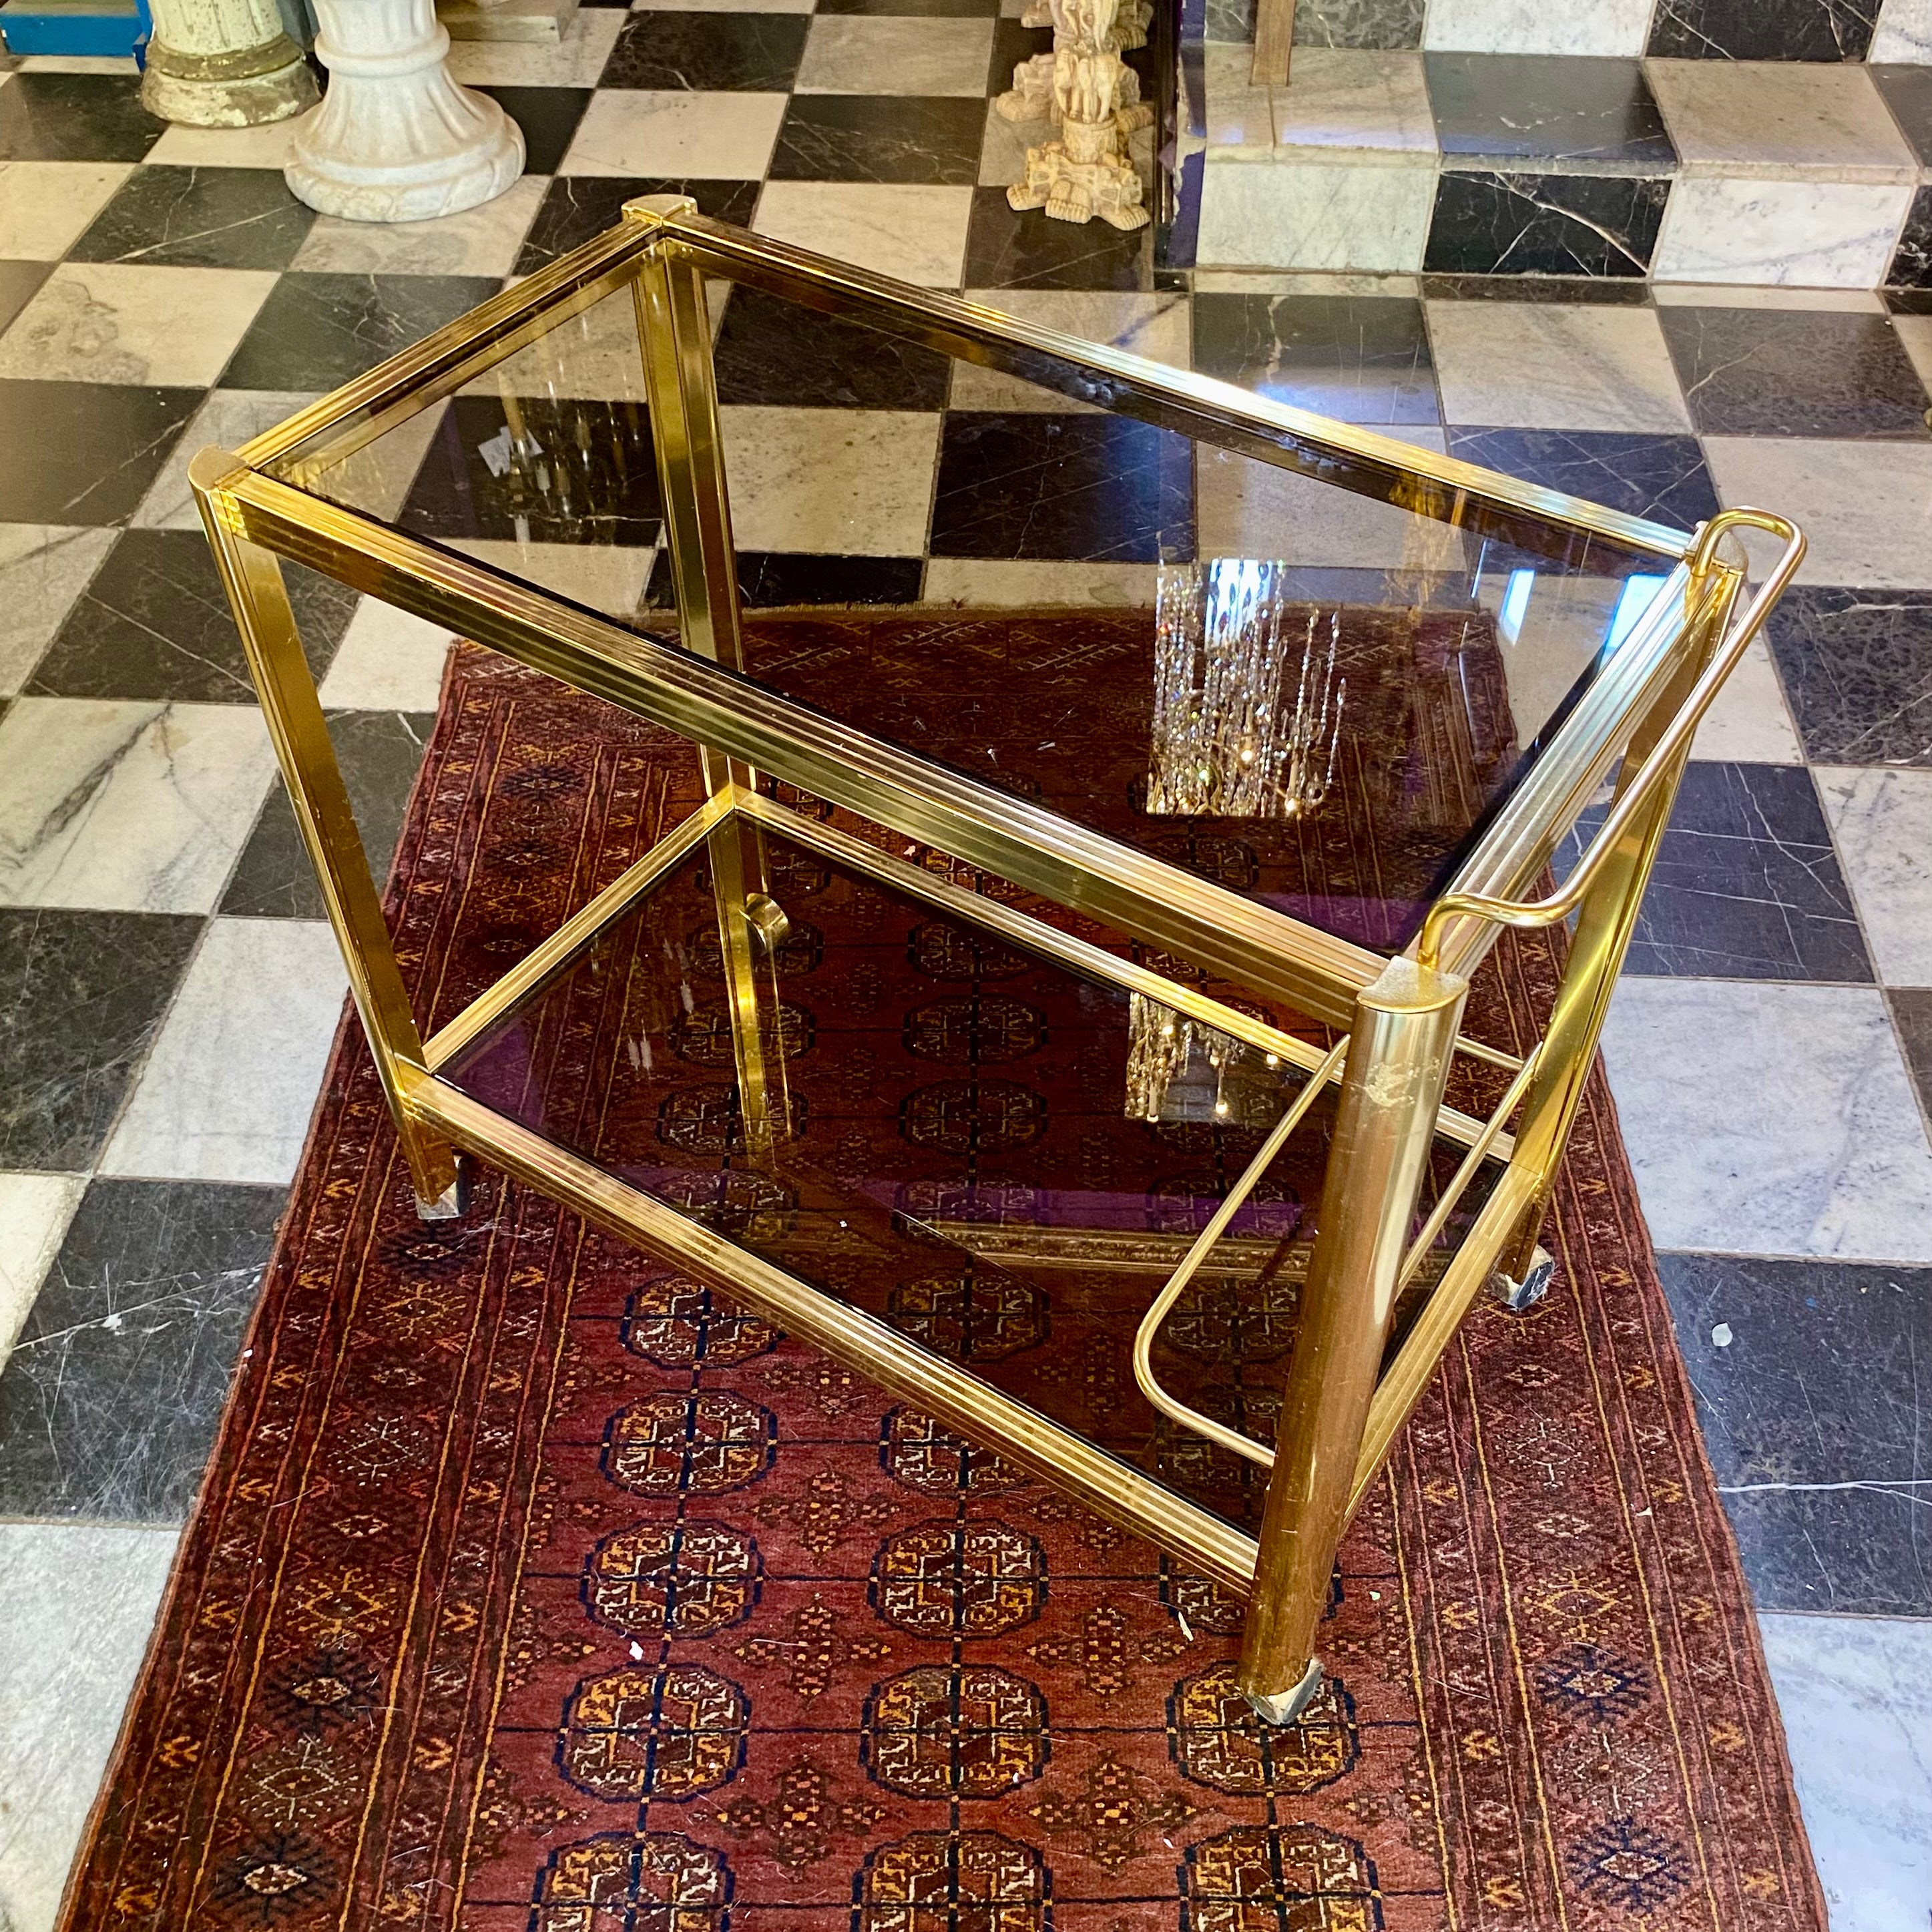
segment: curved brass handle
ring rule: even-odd
[[[1558,892],[1540,901],[1516,902],[1472,893],[1452,893],[1435,902],[1426,915],[1418,946],[1418,964],[1432,970],[1439,966],[1442,932],[1450,920],[1466,916],[1517,928],[1541,928],[1557,923],[1574,910],[1652,790],[1669,774],[1726,679],[1789,584],[1806,551],[1806,538],[1790,520],[1767,512],[1741,508],[1723,511],[1699,526],[1686,559],[1694,586],[1708,569],[1718,542],[1733,529],[1755,528],[1784,538],[1785,550],[1731,632],[1714,656],[1628,788],[1617,800],[1588,849]]]

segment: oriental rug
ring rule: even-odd
[[[472,1932],[1822,1932],[1825,1923],[1744,1582],[1706,1461],[1606,1090],[1592,1082],[1556,1205],[1556,1287],[1525,1318],[1482,1305],[1463,1328],[1343,1548],[1322,1643],[1329,1683],[1298,1726],[1259,1729],[1234,1691],[1239,1608],[1198,1578],[668,1268],[486,1173],[460,1222],[420,1223],[360,1038],[344,1027],[196,1513],[68,1898],[68,1932],[462,1927]],[[873,1133],[926,1163],[906,1185],[1004,1199],[1054,1160],[1112,1178],[1127,1139],[1152,1163],[1148,1228],[1192,1227],[1204,1171],[1241,1165],[1241,1126],[1124,1119],[1119,1052],[1052,1062],[1078,1016],[942,922],[798,868],[782,880],[800,1016],[783,1018],[803,1138],[838,1130],[826,1161],[868,1160],[850,1090],[890,1092]],[[394,866],[390,913],[422,1020],[445,1020],[637,855],[700,795],[688,746],[469,646],[459,649]],[[681,1007],[641,1022],[624,974],[599,970],[555,993],[517,1050],[523,1078],[601,1121],[633,1120],[718,1186],[720,1217],[743,1234],[788,1208],[767,1196],[730,1220],[737,1142],[718,1054],[699,946]],[[1076,1415],[1135,1429],[1132,1387],[1100,1359],[1107,1315],[1121,1348],[1152,1290],[1147,1276],[1087,1274],[1074,1307],[931,1266],[921,1276],[856,1288],[931,1345],[1063,1388]],[[1294,1310],[1236,1282],[1210,1286],[1181,1340],[1262,1416]],[[1506,946],[1478,994],[1472,1028],[1498,1046],[1524,1044],[1557,970],[1547,944]],[[1268,1233],[1306,1234],[1295,1182],[1274,1191]],[[1364,892],[1330,848],[1319,891]],[[890,646],[830,632],[832,660]],[[856,1001],[870,1016],[862,1048],[836,1023]],[[1205,863],[1246,862],[1200,827]],[[1078,618],[1066,635],[1146,622]]]

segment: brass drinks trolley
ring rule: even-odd
[[[632,203],[615,227],[233,454],[203,450],[190,475],[422,1210],[454,1214],[458,1150],[488,1161],[731,1297],[1246,1598],[1242,1688],[1264,1719],[1292,1722],[1321,1683],[1316,1641],[1338,1543],[1460,1322],[1485,1288],[1526,1306],[1549,1282],[1540,1221],[1696,727],[1800,563],[1803,537],[1774,514],[1732,509],[1687,535],[755,236],[668,197]],[[1336,933],[783,694],[748,674],[705,278],[710,276],[796,304],[802,326],[820,316],[1190,439],[1210,458],[1341,492],[1503,556],[1649,574],[1648,601],[1585,654],[1583,674],[1426,894],[1399,947]],[[1136,1010],[1244,1049],[1279,1074],[1272,1125],[1226,1197],[1163,1273],[1133,1347],[1134,1378],[1160,1414],[1268,1472],[1258,1536],[729,1234],[478,1099],[452,1070],[694,856],[708,868],[744,1143],[756,1157],[788,1132],[764,968],[789,927],[765,864],[772,839],[789,842],[998,940],[1134,996]],[[699,747],[706,801],[458,1016],[424,1039],[411,1011],[284,587],[280,559],[292,560],[669,729]],[[632,304],[681,645],[610,620],[479,558],[406,534],[342,483],[418,417],[597,309],[628,314]],[[1318,1101],[1331,1110],[1328,1160],[1273,1445],[1169,1394],[1154,1372],[1153,1345],[1292,1134]],[[1566,970],[1546,1030],[1525,1057],[1500,1053],[1461,1032],[1468,984],[1504,927],[1546,928],[1575,916]],[[1459,1054],[1508,1076],[1500,1103],[1481,1119],[1444,1104]],[[1542,886],[1561,843],[1612,774],[1613,800],[1556,892]],[[1194,968],[1305,1018],[1322,1045],[1202,989]],[[1017,893],[1156,950],[1126,957],[1012,902]],[[908,839],[1011,888],[990,896],[896,854]],[[1479,1173],[1487,1192],[1447,1262],[1421,1268]],[[1742,530],[1767,532],[1782,548],[1746,599]],[[1458,1150],[1454,1176],[1420,1206],[1438,1136]],[[834,809],[897,835],[890,851],[832,821]],[[1421,1304],[1391,1346],[1398,1295]]]

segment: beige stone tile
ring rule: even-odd
[[[796,76],[796,92],[802,94],[870,94],[982,98],[987,90],[994,24],[990,19],[818,14],[812,22]]]
[[[1433,155],[1438,146],[1420,53],[1412,51],[1309,47],[1296,50],[1288,86],[1271,91],[1276,143],[1293,148],[1371,149]],[[1250,50],[1232,49],[1245,62]]]
[[[68,262],[56,269],[0,338],[0,377],[145,386],[206,387],[214,383],[279,277],[268,272]]]
[[[698,92],[609,89],[595,93],[558,172],[561,174],[692,178],[760,179],[768,166],[788,96],[782,94]]]
[[[926,566],[922,597],[928,604],[956,604],[968,607],[1089,607],[1118,608],[1152,605],[1156,599],[1159,566],[1082,561],[1052,562],[969,560],[934,557]]]
[[[1687,176],[1716,174],[1729,178],[1796,176],[1832,181],[1910,182],[1916,178],[1916,160],[1862,62],[1652,59],[1646,63],[1647,74]]]
[[[70,162],[0,161],[0,260],[59,260],[133,171],[129,164]]]
[[[924,552],[941,418],[938,413],[728,406],[721,411],[733,523],[740,550],[915,556]]]
[[[326,216],[317,218],[290,265],[296,270],[345,273],[508,275],[548,184],[542,177],[518,180],[502,194],[478,207],[428,221],[393,224],[353,221]]]
[[[1912,588],[1932,584],[1932,444],[1863,440],[1708,436],[1703,446],[1720,497],[1725,504],[1758,506],[1790,517],[1805,532],[1809,545],[1797,582],[1863,587]]]
[[[753,225],[758,232],[922,286],[956,289],[962,281],[974,190],[966,187],[773,181],[765,184]]]

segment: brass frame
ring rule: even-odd
[[[1240,1681],[1264,1717],[1292,1720],[1320,1680],[1314,1640],[1337,1543],[1476,1293],[1531,1252],[1696,724],[1798,566],[1804,541],[1782,518],[1728,511],[1689,536],[706,220],[687,200],[632,202],[622,224],[232,454],[204,449],[190,474],[423,1212],[454,1213],[457,1149],[491,1162],[683,1268],[1250,1598]],[[778,698],[742,676],[742,622],[703,283],[720,274],[1263,460],[1571,562],[1605,542],[1658,557],[1666,580],[1434,904],[1418,943],[1390,961]],[[711,856],[747,1137],[768,1142],[784,1119],[782,1057],[764,1054],[762,949],[782,916],[764,893],[763,835],[769,829],[1076,970],[1100,976],[1272,1054],[1306,1076],[1302,1094],[1209,1227],[1180,1259],[1135,1260],[1168,1276],[1136,1341],[1136,1370],[1166,1412],[1270,1469],[1262,1532],[1252,1538],[959,1367],[479,1103],[442,1076],[453,1058],[550,979],[701,842]],[[411,1011],[283,585],[279,558],[293,559],[684,735],[701,748],[708,801],[471,1006],[424,1041]],[[682,645],[639,634],[310,492],[332,466],[572,315],[628,286],[635,301]],[[1336,1082],[1335,1133],[1275,1448],[1237,1438],[1160,1391],[1150,1367],[1152,1336],[1312,1098]],[[1328,1052],[790,809],[755,789],[764,771],[1291,1006],[1346,1035]],[[1520,1060],[1460,1034],[1468,982],[1503,926],[1546,926],[1576,914],[1576,939],[1545,1036]],[[1396,1294],[1415,1280],[1458,1198],[1485,1161],[1502,1172],[1392,1360],[1383,1361]],[[1593,791],[1616,769],[1615,805],[1561,892],[1526,899]],[[1457,1051],[1509,1070],[1509,1091],[1484,1121],[1446,1107],[1444,1082]],[[1742,567],[1720,556],[1720,538],[1740,526],[1778,536],[1784,550],[1741,616]],[[1452,1187],[1412,1234],[1427,1150],[1438,1132],[1468,1150]]]

